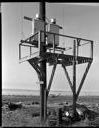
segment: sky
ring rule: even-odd
[[[19,46],[20,41],[22,38],[26,38],[30,35],[31,31],[31,23],[28,21],[24,21],[22,16],[26,16],[30,17],[35,18],[36,13],[38,13],[39,5],[40,4],[36,2],[30,3],[32,2],[27,3],[23,2],[23,3],[19,2],[7,3],[6,2],[1,4],[2,14],[2,88],[15,89],[22,89],[39,90],[39,84],[37,84],[38,78],[36,72],[27,61],[20,64],[18,56],[19,52],[18,46]],[[63,31],[62,29],[61,32],[62,34],[75,36],[92,40],[94,41],[94,53],[93,62],[87,76],[82,89],[82,93],[84,91],[94,92],[99,91],[99,43],[99,4],[94,3],[90,4],[85,4],[81,5],[80,3],[76,4],[62,3],[46,3],[46,17],[50,19],[52,18],[56,18],[57,22],[57,24],[63,27]],[[65,90],[70,91],[70,88],[62,67],[58,65],[56,69],[55,75],[53,81],[51,89],[54,90]],[[86,67],[86,64],[83,64],[78,66],[77,73],[77,88]],[[49,80],[50,76],[52,68],[52,67],[47,66],[47,83]],[[67,68],[72,81],[72,68],[71,66]]]

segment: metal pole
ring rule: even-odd
[[[43,84],[40,85],[40,94],[41,106],[39,107],[41,107],[40,111],[41,123],[43,123],[46,118],[47,112],[47,108],[46,110],[47,106],[47,102],[45,96],[46,98],[46,60],[43,60],[42,62],[41,60],[40,67],[44,72],[44,77],[42,77],[44,78],[40,77],[40,81],[43,81]],[[44,21],[45,23],[45,14],[46,16],[45,11],[45,2],[43,1],[44,2],[40,2],[39,5],[39,16],[40,20]],[[46,51],[46,49],[44,45],[42,47],[41,45],[41,49],[44,54]],[[45,32],[44,34],[44,44],[46,43]],[[44,33],[46,29],[46,28],[45,24],[44,27]],[[42,45],[42,42],[41,43]]]
[[[75,118],[76,114],[76,41],[74,39],[73,50],[73,57],[74,55],[73,64],[73,113]]]

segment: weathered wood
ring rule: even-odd
[[[50,90],[53,79],[56,68],[57,64],[58,63],[54,64],[51,75],[48,86],[47,93],[47,97],[48,97]]]
[[[77,39],[77,58],[79,54],[79,50],[80,42],[82,40],[79,39]]]
[[[24,15],[24,19],[31,21],[34,20],[32,18],[25,16]]]
[[[65,72],[67,80],[68,80],[70,87],[73,93],[73,88],[72,83],[70,79],[69,75],[65,66],[62,64],[62,66]]]
[[[47,93],[45,93],[47,81],[46,76],[46,72],[47,74],[46,69],[47,71],[46,66],[46,59],[40,62],[40,70],[41,68],[44,73],[43,77],[40,77],[40,81],[43,81],[44,83],[45,84],[41,84],[40,87],[40,104],[41,102],[40,107],[40,118],[42,124],[46,119],[47,113],[46,109],[47,110],[46,106],[47,108],[47,102],[45,98],[45,94]],[[39,3],[39,16],[40,20],[42,20],[43,22],[47,21],[45,20],[46,14],[46,6],[45,1],[43,1]],[[45,36],[46,29],[46,25],[44,24],[44,43],[41,42],[41,36],[39,37],[40,39],[39,38],[40,48],[40,56],[42,54],[46,54],[46,47],[43,45],[46,45],[46,34]]]
[[[19,44],[19,60],[21,60],[21,44]]]
[[[76,41],[74,39],[73,50],[73,57],[74,55],[73,62],[73,112],[74,116],[76,116],[76,112],[77,114],[76,109]]]
[[[88,64],[86,68],[85,72],[81,81],[79,87],[77,91],[76,100],[77,102],[78,97],[82,87],[86,77],[89,70],[92,62],[88,62]]]
[[[31,65],[36,71],[38,75],[38,77],[39,79],[41,75],[42,76],[41,72],[39,71],[41,70],[39,70],[37,65],[33,63],[33,61],[28,60],[28,61]]]

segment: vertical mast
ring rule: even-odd
[[[76,114],[76,41],[74,39],[73,50],[73,57],[74,55],[73,64],[73,113],[75,118]]]
[[[40,105],[41,109],[40,112],[41,122],[43,122],[46,117],[46,106],[47,108],[46,99],[46,60],[43,60],[42,62],[41,60],[40,67],[44,72],[44,77],[42,77],[44,78],[40,77],[40,81],[43,81],[43,84],[40,85],[40,93],[41,107]],[[45,7],[45,2],[43,1],[44,2],[40,2],[39,5],[39,17],[41,20],[45,22],[45,14],[46,16],[45,10],[46,12]],[[43,54],[46,52],[46,49],[44,45],[46,44],[46,39],[45,41],[46,37],[45,39],[45,32],[44,34],[44,42],[41,42],[41,50]],[[44,23],[44,32],[46,29],[46,27]]]

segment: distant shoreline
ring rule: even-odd
[[[16,95],[12,94],[2,94],[2,96],[8,96],[21,97],[40,97],[40,95],[18,95],[14,94]],[[99,95],[81,95],[78,97],[85,97],[88,98],[86,97],[90,98],[88,97],[92,98],[91,97],[95,98],[99,98]],[[62,95],[58,96],[60,95],[56,95],[52,94],[54,95],[48,95],[51,97],[56,96],[54,97],[59,97],[57,96],[62,97],[71,97],[72,99],[72,95]]]
[[[31,95],[36,96],[34,95],[39,96],[40,94],[40,90],[36,90],[24,89],[2,89],[2,95],[28,95],[26,96]],[[72,92],[70,91],[54,90],[56,91],[52,90],[50,91],[50,95],[53,95],[58,96],[56,95],[65,96],[72,96]],[[98,91],[96,92],[83,92],[83,90],[80,94],[80,96],[99,96],[99,92]]]

